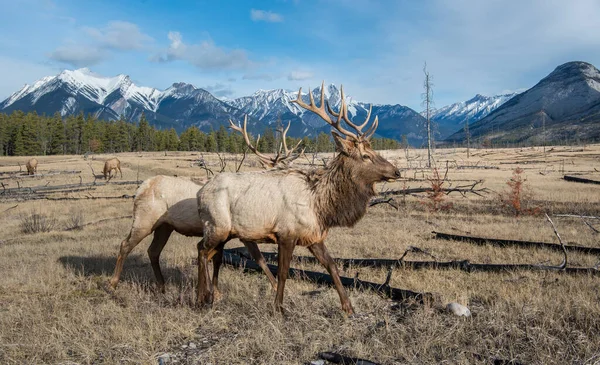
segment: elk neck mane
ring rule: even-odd
[[[364,216],[369,201],[375,195],[374,184],[362,182],[354,173],[352,165],[355,162],[339,153],[326,167],[315,169],[304,173],[314,198],[315,208],[322,229],[326,229],[339,226],[350,227],[357,223]]]

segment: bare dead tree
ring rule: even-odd
[[[432,167],[432,149],[433,139],[431,123],[431,116],[433,100],[432,99],[432,90],[433,84],[431,81],[431,77],[427,69],[427,65],[425,61],[424,65],[423,70],[425,76],[424,85],[425,92],[421,95],[423,100],[422,105],[425,106],[426,127],[427,137],[428,159],[428,163],[427,167]]]
[[[467,116],[465,121],[464,132],[465,130],[465,135],[467,142],[467,159],[471,158],[470,157],[470,140],[469,121],[469,116],[467,111]]]

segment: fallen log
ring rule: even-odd
[[[530,264],[488,264],[472,263],[468,260],[438,261],[418,261],[398,259],[347,258],[333,258],[341,267],[363,267],[378,268],[382,267],[389,268],[401,268],[417,270],[422,269],[430,269],[447,270],[451,269],[469,272],[499,272],[516,270],[549,271],[563,272],[569,274],[587,274],[600,275],[600,271],[595,268],[567,267],[563,269],[559,266],[553,266]],[[319,264],[318,260],[314,257],[310,256],[293,256],[294,260],[300,263],[307,264]],[[273,262],[277,262],[277,253],[261,252],[267,261]],[[242,247],[237,249],[224,250],[248,257],[245,253],[245,248]]]
[[[600,219],[600,217],[598,216],[589,216],[570,214],[554,214],[555,217],[565,217],[572,218],[591,219]]]
[[[596,184],[600,185],[600,181],[596,180],[586,179],[588,178],[582,178],[574,176],[568,175],[564,175],[563,178],[566,181],[577,182],[581,183]]]
[[[376,363],[369,360],[352,357],[347,356],[336,353],[330,352],[322,352],[317,355],[322,359],[332,363],[346,365],[379,365],[379,363]]]
[[[433,301],[433,295],[430,293],[421,293],[403,289],[394,288],[389,286],[389,275],[385,283],[381,284],[361,280],[357,278],[340,277],[341,283],[345,287],[367,290],[371,290],[397,301],[412,299],[420,303],[427,301]],[[318,272],[301,270],[290,267],[288,276],[294,278],[308,280],[318,284],[335,285],[330,275]],[[223,257],[223,263],[236,267],[241,267],[244,271],[251,272],[253,271],[262,272],[262,269],[253,261],[242,257],[225,249]],[[270,271],[276,276],[278,267],[275,265],[267,264]]]
[[[496,166],[472,166],[460,165],[455,168],[460,169],[500,169],[500,167]]]
[[[513,240],[489,238],[451,234],[432,231],[436,238],[441,239],[463,241],[481,245],[490,244],[500,246],[509,246],[532,247],[541,247],[559,251],[563,250],[561,246],[556,244],[543,242],[529,241]],[[600,248],[594,247],[589,247],[573,245],[563,245],[567,250],[591,254],[600,254]]]
[[[34,195],[23,199],[24,200],[40,200],[61,201],[66,201],[89,200],[100,200],[104,199],[108,200],[115,199],[131,199],[135,198],[135,195],[124,194],[120,196],[94,196],[72,197],[59,197],[37,196]]]
[[[58,190],[76,189],[80,189],[86,187],[96,187],[108,185],[140,185],[143,181],[138,180],[136,181],[127,181],[99,182],[81,183],[58,185],[53,185],[49,186],[45,185],[31,187],[5,188],[0,192],[0,196],[5,195],[32,194],[35,194],[45,192],[54,192]]]

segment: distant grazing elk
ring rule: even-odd
[[[115,172],[115,177],[118,169],[119,172],[122,179],[122,172],[120,166],[120,160],[117,158],[111,158],[105,162],[103,170],[103,174],[105,179],[110,179],[113,177],[112,174],[113,169]]]
[[[222,173],[206,184],[198,193],[198,207],[201,220],[204,224],[204,237],[198,244],[198,284],[197,305],[211,305],[214,297],[207,266],[209,258],[231,238],[238,238],[243,242],[268,242],[278,244],[278,280],[275,307],[282,311],[284,289],[293,252],[295,245],[307,247],[331,275],[340,298],[342,309],[349,314],[353,313],[353,308],[341,283],[336,265],[327,250],[324,242],[330,228],[338,226],[351,227],[363,217],[370,199],[375,195],[374,184],[381,181],[394,180],[400,177],[400,171],[372,149],[369,142],[378,125],[377,116],[368,131],[361,131],[369,122],[371,109],[364,123],[356,126],[350,119],[342,90],[340,111],[336,113],[327,105],[328,114],[325,108],[323,84],[321,90],[321,106],[317,107],[310,92],[310,106],[302,101],[301,88],[294,103],[318,115],[335,129],[332,133],[338,154],[324,167],[305,172],[294,169],[239,173]],[[341,125],[342,120],[356,132],[351,132]]]
[[[131,229],[128,235],[121,243],[116,265],[110,284],[114,289],[118,285],[124,262],[130,252],[146,237],[154,233],[153,239],[148,251],[149,256],[158,287],[161,292],[165,291],[165,283],[159,264],[160,255],[173,231],[188,236],[201,237],[203,233],[203,226],[198,213],[196,194],[203,184],[194,182],[184,178],[159,175],[148,179],[138,188],[134,198],[133,221]],[[243,134],[248,146],[259,158],[263,166],[270,167],[288,165],[300,155],[294,153],[298,146],[290,150],[284,145],[284,151],[272,158],[257,151],[250,141],[246,131],[246,122],[243,129],[237,127],[230,121],[231,127]],[[276,282],[255,242],[247,242],[246,247],[253,258],[264,270],[274,289],[276,288]],[[213,260],[215,271],[213,278],[213,286],[218,287],[218,273],[222,258],[222,247]],[[282,133],[282,139],[285,139],[289,126]]]
[[[31,158],[31,159],[27,161],[26,166],[28,174],[29,175],[34,175],[37,171],[38,160],[34,158]]]

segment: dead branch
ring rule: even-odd
[[[577,182],[582,183],[595,184],[599,184],[600,186],[600,181],[577,177],[568,175],[564,175],[563,178],[566,181]]]
[[[95,221],[80,225],[76,227],[67,228],[63,231],[68,231],[77,230],[87,226],[93,225],[108,221],[115,220],[123,219],[132,218],[132,215],[126,215],[128,216],[123,216],[110,218],[100,219],[102,220]]]
[[[403,300],[412,299],[420,303],[427,301],[433,301],[433,295],[430,293],[420,293],[403,289],[393,288],[388,285],[380,284],[342,276],[340,276],[341,282],[344,287],[355,288],[365,290],[372,290],[380,294],[395,300]],[[319,284],[334,285],[333,279],[328,275],[323,273],[290,268],[289,271],[289,277],[300,279],[308,280]],[[262,272],[262,270],[255,262],[242,257],[234,253],[229,250],[225,250],[222,263],[237,267],[242,267],[244,271],[251,271]],[[277,265],[267,264],[270,271],[276,276],[277,271]]]
[[[563,251],[563,246],[551,243],[531,241],[512,240],[491,238],[487,238],[471,236],[459,235],[438,232],[432,231],[436,238],[441,239],[463,241],[475,244],[482,245],[489,244],[499,246],[509,246],[532,247],[539,247],[546,248],[558,251]],[[600,248],[594,247],[589,247],[573,245],[564,245],[565,250],[574,251],[590,254],[600,254]]]
[[[556,235],[558,239],[564,255],[563,260],[563,262],[556,268],[560,270],[561,270],[565,268],[567,264],[567,251],[564,244],[563,243],[562,239],[553,222],[550,218],[546,212],[545,214],[546,218],[551,225],[555,234]]]
[[[600,231],[594,227],[588,222],[585,220],[582,221],[593,231],[593,232],[597,234],[600,233]]]
[[[18,204],[15,205],[4,210],[3,213],[15,208],[18,207]]]
[[[400,208],[394,199],[390,197],[391,198],[380,198],[372,199],[369,203],[369,207],[374,206],[380,204],[388,204],[397,210]]]
[[[481,179],[472,184],[464,185],[458,185],[454,187],[442,188],[441,187],[441,191],[447,195],[451,193],[460,193],[464,198],[468,194],[474,194],[478,196],[484,196],[481,194],[487,194],[491,191],[487,188],[477,188],[478,185],[484,183]],[[435,190],[431,187],[420,187],[418,188],[414,188],[398,190],[391,190],[380,193],[380,195],[386,196],[391,195],[417,194],[420,193],[432,192]]]

